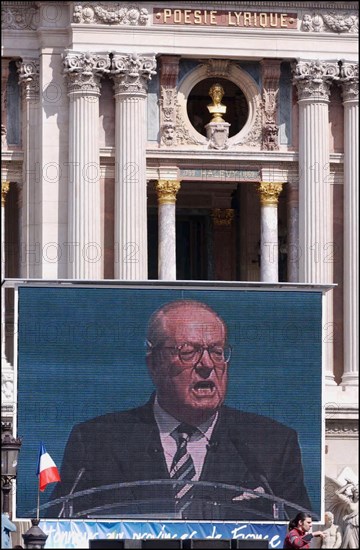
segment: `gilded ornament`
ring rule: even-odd
[[[260,182],[258,185],[258,190],[260,194],[260,201],[262,206],[276,206],[278,203],[278,198],[282,190],[283,184],[282,182]]]
[[[212,210],[211,215],[213,222],[215,226],[230,226],[235,216],[235,212],[234,209],[229,208],[225,209],[216,208]]]
[[[213,102],[206,107],[212,116],[211,122],[220,123],[225,122],[222,115],[226,113],[227,107],[221,103],[223,97],[225,93],[223,87],[218,83],[214,83],[211,87],[209,91],[209,95],[212,99]]]
[[[159,205],[166,204],[175,204],[176,200],[176,195],[180,188],[180,182],[176,180],[158,180],[155,185],[158,197],[158,201]]]
[[[6,196],[10,188],[10,182],[8,181],[3,181],[1,187],[1,203],[2,207],[5,207],[6,200]]]

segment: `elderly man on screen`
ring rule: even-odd
[[[156,391],[145,405],[126,411],[110,413],[82,423],[74,427],[66,447],[61,472],[62,483],[57,484],[52,499],[84,491],[80,496],[57,507],[49,508],[47,515],[51,517],[93,517],[107,515],[138,515],[144,517],[150,513],[174,513],[172,517],[194,519],[271,519],[276,498],[284,499],[306,509],[311,508],[304,482],[300,451],[295,431],[269,418],[224,406],[227,387],[231,353],[226,324],[218,314],[205,303],[189,300],[178,300],[164,305],[151,316],[148,324],[146,362]],[[111,484],[124,484],[110,489],[103,487]]]

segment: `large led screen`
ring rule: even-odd
[[[17,484],[17,517],[33,517],[37,499],[36,468],[40,441],[60,470],[61,482],[50,484],[41,495],[41,518],[101,518],[225,521],[286,521],[300,510],[311,510],[315,519],[320,518],[322,437],[321,392],[321,314],[322,292],[304,289],[258,289],[231,287],[126,285],[114,286],[74,286],[70,285],[20,286],[18,308],[18,434],[23,438]]]

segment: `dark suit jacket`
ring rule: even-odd
[[[61,470],[61,482],[57,484],[50,499],[55,499],[72,493],[106,485],[153,480],[148,483],[95,491],[76,498],[63,509],[62,516],[92,517],[101,516],[128,517],[135,514],[165,517],[173,511],[173,486],[169,476],[158,430],[153,411],[153,405],[151,401],[144,406],[127,411],[107,414],[77,425],[73,428],[66,447]],[[196,486],[193,505],[187,509],[186,519],[264,520],[273,518],[273,495],[310,510],[311,506],[304,483],[300,451],[296,432],[280,423],[263,416],[247,413],[223,406],[220,410],[207,452],[200,480],[207,483]],[[233,498],[243,493],[241,489],[227,485],[253,489],[261,487],[269,497],[232,502]],[[46,517],[57,517],[62,507],[58,505],[48,509]],[[155,480],[168,480],[167,484],[155,484]],[[298,510],[286,508],[291,516]]]

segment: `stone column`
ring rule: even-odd
[[[288,282],[298,282],[299,278],[298,269],[299,271],[299,259],[300,255],[299,248],[299,232],[298,225],[299,209],[298,198],[299,194],[297,184],[289,183],[287,187],[287,217],[288,221],[287,226],[287,272],[287,278]]]
[[[1,281],[3,281],[5,277],[5,212],[6,196],[9,191],[10,187],[10,181],[2,181],[1,186]],[[2,293],[1,300],[1,310],[2,314],[1,325],[2,339],[2,343],[4,342],[3,337],[4,318],[3,316],[5,304],[4,297]],[[1,288],[3,294],[3,285]],[[2,350],[4,350],[4,346],[2,346]]]
[[[155,185],[157,193],[159,206],[158,211],[158,278],[161,280],[176,280],[176,212],[175,208],[176,200],[176,195],[180,188],[180,182],[175,180],[158,180]]]
[[[6,140],[7,132],[7,84],[9,73],[9,59],[3,58],[1,60],[1,122],[1,143],[2,151],[7,150],[7,138]]]
[[[279,182],[263,182],[259,182],[258,191],[260,193],[261,211],[261,226],[260,249],[260,278],[262,282],[278,282],[278,198],[282,190],[283,183]]]
[[[299,245],[301,253],[299,260],[299,282],[328,284],[333,282],[333,272],[331,260],[328,259],[333,248],[332,227],[331,194],[329,177],[330,173],[329,131],[328,107],[330,92],[330,86],[333,80],[338,78],[339,68],[337,62],[316,61],[299,61],[294,67],[294,82],[297,86],[299,109]],[[332,290],[326,293],[323,303],[323,334],[324,350],[323,359],[326,372],[326,380],[328,384],[334,384],[333,365],[333,299]]]
[[[114,83],[116,107],[115,136],[115,262],[114,272],[116,279],[135,280],[147,280],[147,206],[146,161],[147,122],[146,109],[147,85],[148,81],[155,72],[156,62],[155,57],[140,56],[136,54],[128,55],[114,54],[112,68]]]
[[[213,237],[214,259],[214,279],[216,280],[225,281],[234,280],[234,264],[235,256],[234,251],[233,230],[232,225],[235,218],[235,210],[231,208],[214,208],[211,212],[211,216],[213,224]]]
[[[13,369],[6,356],[6,320],[5,289],[3,285],[1,287],[1,382],[2,410],[2,414],[6,415],[9,411],[13,412],[14,394],[14,376]],[[5,277],[5,211],[6,197],[10,187],[10,182],[5,180],[1,184],[1,280],[3,281]]]
[[[21,191],[21,209],[20,234],[21,250],[20,275],[25,278],[37,277],[39,265],[38,240],[36,236],[36,209],[39,198],[38,188],[40,184],[39,157],[38,157],[40,88],[39,83],[39,59],[29,59],[18,63],[19,80],[22,90],[22,100],[23,114],[22,135],[24,155],[23,170],[23,179]]]
[[[342,386],[358,386],[359,369],[359,343],[358,339],[359,329],[359,192],[358,187],[359,183],[359,130],[358,87],[359,79],[358,64],[343,61],[341,67],[341,79],[344,110],[344,258],[343,262],[344,268],[344,369],[342,380]]]
[[[69,167],[68,190],[68,240],[66,244],[68,252],[68,277],[72,279],[81,279],[94,280],[101,279],[103,275],[103,252],[101,244],[100,175],[99,148],[98,138],[100,82],[101,77],[110,70],[110,60],[108,55],[89,53],[77,53],[69,52],[64,57],[64,72],[67,77],[68,93],[70,102],[69,113]]]

